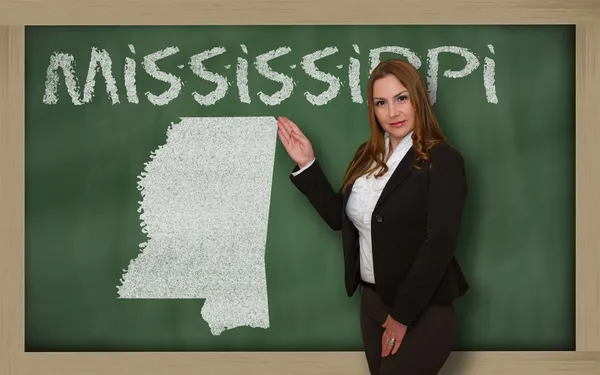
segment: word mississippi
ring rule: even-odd
[[[97,74],[100,70],[106,85],[106,91],[114,105],[121,102],[112,69],[112,59],[106,50],[92,47],[87,76],[81,98],[74,69],[75,60],[72,54],[58,51],[52,52],[47,70],[43,103],[50,105],[58,103],[59,68],[62,72],[66,88],[74,105],[83,105],[92,101]],[[444,52],[463,56],[466,65],[459,71],[444,70],[442,76],[449,78],[462,78],[474,73],[481,65],[479,58],[467,48],[455,46],[440,46],[427,50],[427,69],[426,82],[431,101],[435,104],[439,70],[439,55]],[[180,95],[183,84],[178,76],[160,69],[157,65],[157,61],[179,53],[179,48],[175,46],[166,48],[144,56],[141,63],[144,70],[151,78],[170,84],[169,89],[159,94],[145,92],[147,100],[154,105],[165,106]],[[314,105],[320,106],[325,105],[340,94],[341,82],[339,77],[320,70],[316,65],[317,61],[337,53],[339,48],[332,46],[313,52],[302,57],[300,64],[305,74],[314,79],[328,84],[328,88],[319,94],[304,92],[307,101]],[[256,94],[265,105],[276,106],[292,96],[295,84],[292,78],[271,68],[268,62],[292,52],[290,47],[280,47],[255,57],[253,65],[257,72],[266,79],[280,83],[281,87],[277,92],[269,94],[262,92]],[[226,96],[230,85],[226,77],[206,69],[204,62],[226,52],[226,48],[219,46],[191,56],[188,63],[190,70],[198,77],[216,85],[215,89],[204,96],[195,91],[191,94],[198,104],[206,106],[213,105]],[[422,66],[421,57],[415,52],[405,47],[393,46],[384,46],[369,50],[369,61],[371,70],[378,64],[382,53],[391,53],[403,56],[406,60],[418,69]],[[485,57],[482,72],[482,78],[486,99],[490,103],[498,104],[495,86],[495,61],[489,57]],[[248,82],[248,60],[238,56],[236,71],[236,84],[240,103],[251,103]],[[136,82],[136,60],[126,57],[124,68],[124,84],[128,103],[139,103]],[[363,103],[360,86],[360,60],[350,56],[348,67],[348,82],[351,100],[355,103]],[[486,45],[493,56],[495,54],[493,44]],[[360,53],[359,46],[354,43],[353,47],[356,53]],[[135,48],[130,43],[129,49],[135,55]],[[242,44],[241,48],[244,53],[248,53],[246,46]],[[337,65],[337,69],[342,69],[343,65]],[[177,67],[182,69],[183,65]]]

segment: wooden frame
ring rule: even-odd
[[[568,375],[600,374],[600,2],[596,0],[561,1],[555,0],[528,0],[508,2],[493,0],[431,0],[427,2],[402,0],[373,2],[353,0],[244,1],[240,0],[181,0],[174,2],[155,0],[124,2],[117,0],[57,0],[38,2],[24,0],[0,1],[0,26],[0,40],[0,244],[0,373],[24,375],[47,373],[66,375],[143,373],[149,375],[173,373],[246,374],[266,375],[295,374],[367,375],[368,371],[362,352],[286,353],[282,352],[224,353],[24,353],[24,25],[199,24],[394,24],[576,24],[576,350],[563,352],[457,352],[452,355],[441,374],[490,375],[570,374]]]

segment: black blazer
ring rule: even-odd
[[[432,304],[449,303],[466,293],[469,286],[454,256],[455,245],[459,234],[464,204],[467,196],[467,187],[463,159],[460,153],[445,143],[440,143],[430,150],[432,166],[427,162],[421,164],[417,170],[412,165],[417,153],[411,147],[388,181],[374,209],[371,226],[372,232],[373,263],[377,293],[390,308],[391,317],[409,327],[415,324],[426,307]],[[360,282],[358,231],[346,214],[346,204],[351,191],[351,187],[343,194],[333,190],[317,160],[311,166],[297,176],[290,175],[291,181],[308,199],[317,212],[332,229],[341,230],[345,269],[345,285],[348,296],[352,296]],[[293,171],[299,170],[297,165]]]

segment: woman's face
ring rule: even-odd
[[[414,109],[407,88],[392,74],[376,80],[373,86],[373,106],[375,115],[379,123],[385,131],[389,133],[393,149],[408,133],[414,129],[415,123]]]

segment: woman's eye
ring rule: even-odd
[[[401,96],[400,97],[399,95],[398,100],[401,102],[407,99],[407,96],[403,95]]]
[[[385,103],[382,101],[378,101],[374,104],[377,106],[383,105]]]

